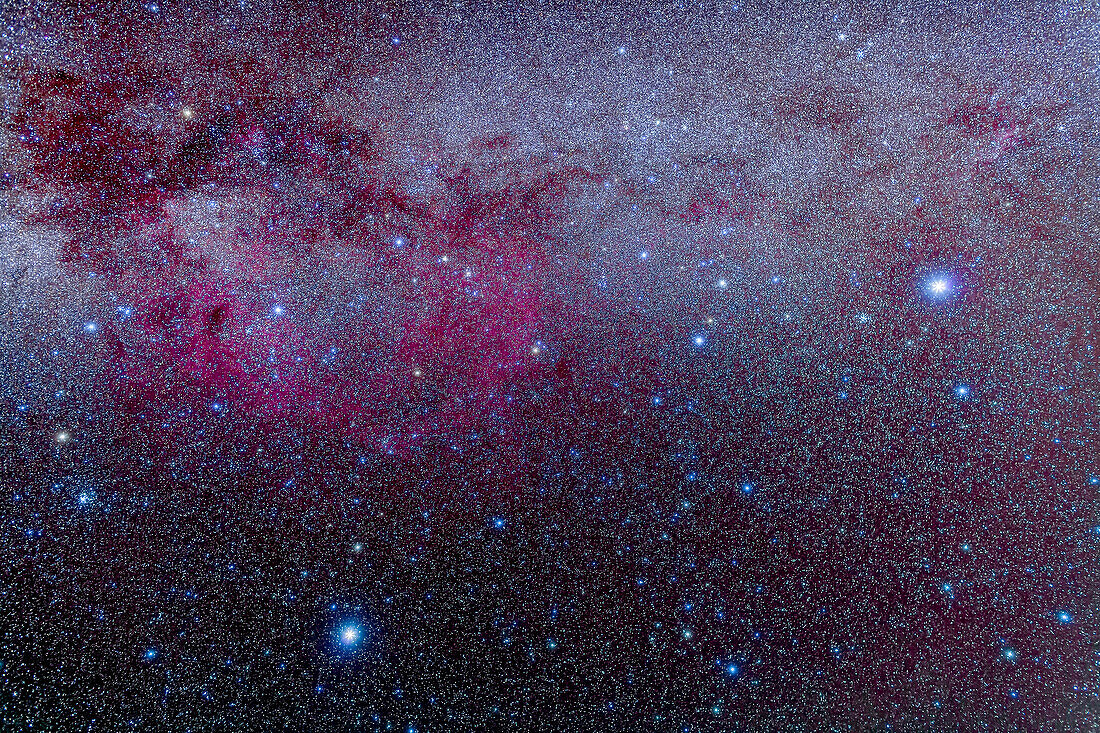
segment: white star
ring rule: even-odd
[[[943,295],[949,290],[949,282],[943,278],[938,278],[928,283],[928,289],[931,294],[936,295]]]
[[[350,624],[342,628],[340,636],[342,642],[346,645],[351,645],[357,642],[360,637],[360,631],[358,627]]]

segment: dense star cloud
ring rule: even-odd
[[[0,149],[0,503],[0,721],[4,730],[1087,731],[1100,727],[1098,432],[1097,13],[1088,3],[923,4],[907,7],[632,4],[628,6],[241,2],[12,3],[3,7]]]

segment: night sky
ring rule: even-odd
[[[1100,730],[1100,130],[1100,12],[1088,1],[836,5],[621,3],[297,3],[276,1],[11,2],[0,13],[0,729],[63,731],[635,731],[1080,732]]]

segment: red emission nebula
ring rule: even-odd
[[[415,194],[379,160],[369,134],[300,99],[276,97],[253,88],[259,81],[241,80],[232,99],[210,99],[201,114],[178,101],[172,82],[138,66],[121,72],[28,69],[21,79],[24,96],[17,124],[32,156],[33,185],[44,194],[59,193],[46,215],[69,231],[62,263],[91,272],[134,314],[126,335],[105,332],[103,354],[117,364],[112,388],[131,411],[187,400],[236,406],[257,418],[301,420],[394,449],[428,434],[452,436],[476,424],[478,414],[507,415],[510,391],[540,377],[540,339],[558,328],[561,305],[548,301],[543,282],[557,215],[567,194],[595,178],[592,172],[528,158],[519,174],[497,165],[490,185],[468,170],[439,174],[437,191]],[[324,307],[311,293],[310,277],[324,278],[336,270],[352,283],[340,295],[349,299],[356,315],[302,322],[291,313]],[[479,144],[485,153],[508,148],[512,142],[505,134]],[[387,275],[399,272],[405,282],[396,286]]]

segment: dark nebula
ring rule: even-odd
[[[194,2],[12,3],[1,10],[0,219],[0,729],[64,731],[1100,731],[1100,433],[1097,8],[1091,3],[752,4],[583,4]]]

